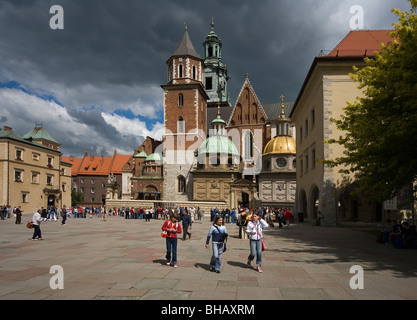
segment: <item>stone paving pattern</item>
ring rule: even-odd
[[[327,300],[384,300],[417,299],[417,250],[402,250],[376,243],[374,234],[362,227],[318,227],[305,223],[295,223],[289,228],[267,230],[265,238],[267,251],[263,252],[263,273],[259,273],[246,265],[249,248],[248,240],[238,239],[238,228],[232,224],[226,224],[230,237],[223,258],[221,274],[208,271],[212,249],[203,247],[211,223],[206,216],[205,221],[193,223],[191,240],[178,240],[178,268],[173,268],[165,265],[165,239],[160,237],[163,220],[129,220],[115,216],[107,217],[107,222],[97,217],[82,219],[67,219],[67,226],[62,226],[60,221],[42,223],[41,228],[44,241],[31,241],[32,231],[25,227],[30,215],[25,213],[21,225],[16,225],[13,218],[0,221],[0,300],[97,300],[110,299],[181,300]],[[64,289],[50,289],[49,282],[52,276],[49,272],[52,265],[61,265],[64,271]],[[354,274],[349,273],[352,265],[361,265],[364,270],[364,289],[351,289],[349,283]]]

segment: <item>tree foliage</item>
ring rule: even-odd
[[[390,33],[394,41],[383,46],[375,58],[365,58],[366,66],[361,69],[355,69],[355,73],[351,74],[352,79],[359,83],[358,87],[364,91],[364,97],[358,97],[356,101],[347,105],[340,120],[333,120],[339,129],[343,131],[345,135],[337,140],[330,141],[344,146],[345,150],[343,156],[334,160],[327,161],[327,165],[334,166],[343,165],[345,173],[352,173],[361,186],[360,190],[376,200],[385,200],[390,199],[404,186],[414,182],[417,176],[417,14],[417,0],[409,0],[411,7],[410,11],[402,12],[397,9],[391,10],[398,16],[399,22],[393,24],[395,30]]]
[[[78,191],[72,190],[71,193],[71,204],[72,206],[78,203],[81,203],[85,201],[84,199],[84,195],[83,193]]]

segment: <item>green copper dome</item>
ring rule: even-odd
[[[149,155],[145,160],[146,161],[153,161],[160,162],[161,160],[161,155],[158,153],[153,153]]]
[[[199,154],[228,154],[235,155],[239,156],[240,155],[236,147],[230,139],[224,136],[218,135],[209,138],[204,141],[200,147],[198,151]]]
[[[136,158],[147,158],[148,156],[145,151],[143,151],[139,153],[134,156]]]

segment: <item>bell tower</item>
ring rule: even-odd
[[[230,106],[230,98],[228,94],[227,83],[229,79],[226,66],[222,61],[222,52],[221,54],[222,44],[221,40],[214,31],[214,20],[212,20],[210,33],[207,35],[203,45],[204,49],[205,79],[205,88],[209,98],[208,103],[208,107],[217,107],[218,102],[220,102],[222,106]]]
[[[194,152],[205,139],[207,131],[207,103],[208,97],[204,89],[204,61],[195,50],[188,33],[189,28],[185,27],[184,34],[176,50],[167,61],[168,73],[168,79],[167,84],[161,86],[164,91],[164,136],[163,140],[164,174],[164,200],[188,200],[192,198],[192,178],[190,170],[194,160]]]

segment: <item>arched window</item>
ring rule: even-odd
[[[181,92],[178,96],[178,106],[181,106],[179,107],[183,106],[183,95]]]
[[[196,79],[197,77],[197,71],[195,66],[194,65],[192,69],[193,71],[193,79]]]
[[[178,120],[178,133],[182,133],[186,132],[184,130],[184,121],[182,116],[180,116]]]
[[[186,191],[186,179],[182,176],[178,176],[177,180],[178,184],[178,192],[181,193],[185,193]]]
[[[253,136],[251,131],[250,130],[246,130],[243,135],[243,152],[244,160],[248,161],[252,161],[253,159]]]

